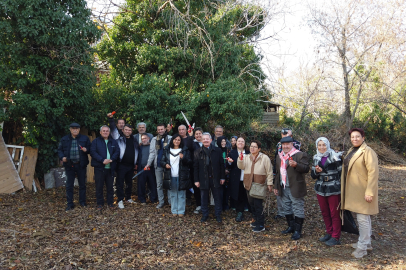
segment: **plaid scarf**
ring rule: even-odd
[[[79,162],[80,157],[79,154],[79,147],[76,138],[72,138],[72,140],[70,152],[70,160],[75,163],[78,162]]]

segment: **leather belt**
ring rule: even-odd
[[[328,182],[329,181],[338,179],[338,177],[334,175],[335,176],[320,176],[319,179],[325,182]]]

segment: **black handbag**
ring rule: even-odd
[[[171,180],[163,180],[163,189],[171,190]]]
[[[171,169],[166,169],[165,167],[164,171],[163,186],[164,189],[166,189],[170,190],[171,188]]]
[[[359,235],[359,231],[353,216],[351,211],[347,210],[344,210],[342,213],[342,226],[341,231],[354,234]]]

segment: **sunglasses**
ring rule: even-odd
[[[281,132],[283,135],[287,135],[289,132],[290,131],[292,130],[285,128],[281,130]]]

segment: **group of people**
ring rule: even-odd
[[[292,129],[282,129],[280,141],[276,147],[274,165],[268,156],[261,152],[261,141],[254,140],[247,144],[244,138],[233,136],[230,141],[224,135],[222,126],[216,126],[214,134],[204,132],[201,128],[189,129],[184,125],[178,126],[178,133],[169,136],[172,126],[158,123],[156,136],[146,132],[147,124],[140,122],[137,126],[138,133],[133,136],[133,128],[122,119],[115,121],[112,114],[108,114],[109,126],[103,125],[100,129],[100,136],[91,143],[88,137],[80,134],[80,125],[74,122],[70,126],[70,134],[62,138],[58,150],[58,154],[66,169],[67,179],[66,183],[67,211],[73,209],[73,184],[76,175],[79,183],[79,202],[81,206],[86,207],[86,167],[88,163],[88,153],[92,157],[91,164],[94,168],[95,174],[97,209],[103,209],[104,201],[103,190],[106,185],[108,207],[115,208],[114,199],[114,182],[118,208],[123,209],[125,204],[136,203],[132,198],[132,187],[135,170],[137,174],[137,199],[144,206],[147,202],[146,186],[149,191],[149,201],[156,204],[156,208],[162,208],[165,204],[165,190],[168,190],[167,199],[173,216],[184,217],[188,200],[193,194],[196,204],[194,213],[202,215],[201,222],[207,222],[209,217],[210,193],[214,202],[214,210],[217,223],[222,223],[222,212],[231,200],[231,204],[236,210],[235,222],[243,221],[246,207],[251,212],[254,220],[251,224],[253,232],[265,231],[263,201],[270,191],[277,196],[278,215],[286,218],[287,228],[281,232],[286,235],[291,234],[291,239],[296,240],[301,238],[305,215],[304,206],[307,193],[305,175],[310,169],[312,178],[317,180],[314,187],[326,228],[326,234],[319,240],[329,246],[340,245],[341,223],[340,211],[345,209],[356,213],[359,226],[359,241],[352,246],[356,249],[352,255],[357,258],[363,257],[372,249],[371,242],[372,229],[370,215],[378,214],[378,161],[376,153],[366,145],[364,130],[355,128],[349,131],[352,147],[345,156],[331,149],[327,138],[321,137],[316,140],[317,153],[313,158],[313,164],[310,168],[308,155],[300,150],[300,142],[293,139]]]

